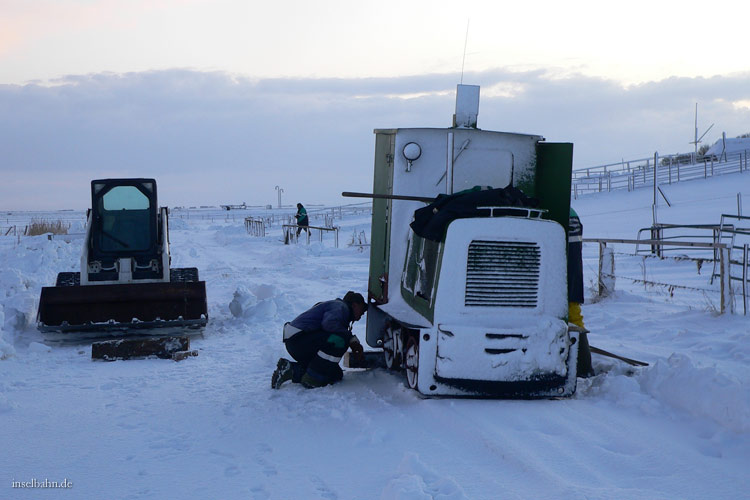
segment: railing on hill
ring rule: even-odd
[[[742,152],[726,154],[719,158],[714,156],[701,156],[697,157],[693,154],[683,154],[660,156],[655,152],[654,157],[573,170],[571,189],[573,198],[589,193],[625,189],[629,191],[644,186],[654,186],[654,167],[657,167],[657,182],[661,185],[687,180],[731,173],[748,171],[750,151],[746,150]]]

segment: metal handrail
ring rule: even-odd
[[[294,224],[284,224],[282,227],[284,234],[284,243],[287,244],[291,242],[298,242],[298,236],[296,232],[297,229],[310,229],[319,231],[319,241],[322,242],[323,234],[325,232],[333,232],[335,239],[335,248],[339,247],[339,227],[301,226]],[[310,231],[306,231],[307,240],[307,244],[309,244],[311,235]]]
[[[571,192],[574,198],[587,193],[625,189],[629,191],[644,186],[654,186],[654,163],[658,164],[658,184],[669,184],[687,180],[731,173],[747,171],[750,166],[750,150],[736,153],[726,154],[719,158],[712,156],[697,157],[683,154],[660,156],[656,153],[653,157],[574,170],[572,174]]]
[[[605,271],[605,255],[608,243],[638,244],[647,244],[657,246],[683,246],[699,248],[711,248],[720,253],[720,281],[721,285],[720,292],[721,299],[720,310],[722,314],[727,311],[734,312],[734,295],[731,283],[731,275],[729,271],[729,247],[726,243],[686,242],[681,242],[657,240],[643,240],[600,238],[583,238],[583,243],[598,243],[600,248],[599,269],[599,289],[600,293],[609,286],[604,284],[603,277],[614,278],[614,262],[610,248],[610,263],[611,269]],[[743,299],[747,303],[747,296],[743,294]],[[748,288],[744,287],[743,292]]]
[[[606,243],[639,244],[644,244],[660,246],[677,246],[682,245],[690,247],[703,248],[716,248],[720,249],[729,247],[726,244],[722,243],[690,242],[677,242],[657,240],[649,239],[650,240],[627,239],[599,238],[584,238],[581,240],[585,243]]]
[[[713,243],[721,243],[722,239],[721,230],[721,225],[709,224],[673,224],[661,223],[657,225],[639,229],[637,239],[645,243],[641,236],[643,232],[649,232],[651,240],[660,241],[669,241],[684,238],[710,239]],[[664,236],[664,231],[671,229],[685,229],[708,230],[712,231],[710,235],[685,234],[680,234],[669,236]],[[670,250],[674,251],[682,249],[695,248],[695,247],[685,244],[682,239],[675,248],[669,248],[663,249],[658,245],[649,245],[649,252],[658,256],[662,256],[663,251]],[[718,252],[714,247],[713,256],[710,260],[718,261]],[[640,245],[636,245],[636,254],[641,253]]]

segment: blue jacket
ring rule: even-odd
[[[348,343],[352,335],[349,329],[349,325],[353,319],[353,312],[348,304],[341,299],[327,301],[318,303],[310,309],[302,313],[289,323],[302,331],[310,332],[315,331],[324,331],[330,333],[337,333],[342,335]]]
[[[284,327],[284,340],[291,355],[299,362],[306,358],[310,359],[309,363],[294,365],[305,371],[296,375],[300,377],[300,382],[307,387],[319,387],[341,380],[343,375],[339,362],[351,343],[353,335],[348,326],[353,319],[353,312],[349,304],[340,299],[336,299],[317,304],[297,317]]]

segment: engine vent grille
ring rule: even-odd
[[[510,242],[475,240],[470,243],[468,252],[465,297],[465,306],[522,307],[533,308],[537,305],[541,253],[538,244],[530,242]]]

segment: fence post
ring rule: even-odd
[[[658,241],[662,241],[662,228],[657,225],[651,227],[651,240]],[[662,258],[662,246],[658,244],[651,243],[651,253],[656,256]]]
[[[613,249],[607,247],[605,242],[599,242],[600,251],[599,266],[598,289],[598,293],[600,297],[605,297],[610,295],[615,289],[615,276],[614,271],[615,269]]]
[[[746,242],[743,246],[742,275],[742,286],[744,315],[748,315],[748,292],[747,288],[748,270],[748,245]]]
[[[742,193],[738,191],[737,195],[738,215],[740,217],[742,217]]]
[[[672,165],[672,159],[670,156],[669,160],[668,179],[668,184],[672,185],[671,184],[672,178],[672,171],[671,173]]]
[[[720,313],[725,314],[726,312],[733,313],[734,309],[733,291],[731,286],[730,263],[730,250],[727,246],[720,249],[720,260],[721,298]]]

